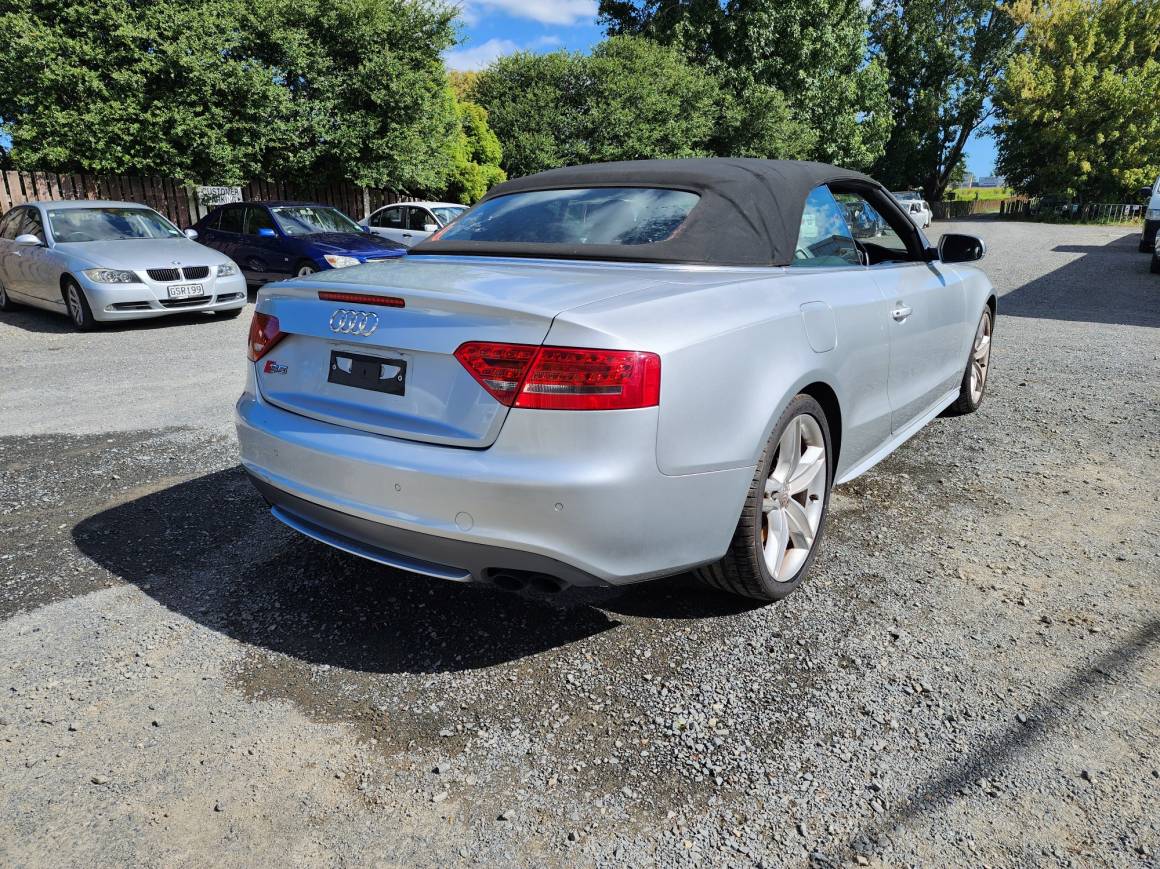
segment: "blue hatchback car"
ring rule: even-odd
[[[225,254],[239,265],[249,284],[257,284],[339,268],[405,256],[407,249],[402,245],[369,233],[336,208],[320,204],[287,202],[252,202],[219,206],[194,225],[200,242]]]

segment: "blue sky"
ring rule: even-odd
[[[604,36],[596,21],[596,0],[462,0],[461,7],[461,44],[446,54],[448,66],[454,69],[481,69],[497,57],[517,50],[546,51],[561,49],[587,51]],[[990,138],[976,134],[967,145],[968,168],[979,176],[993,174],[996,143]]]

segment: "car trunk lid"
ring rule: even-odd
[[[262,292],[261,311],[277,318],[284,337],[255,365],[261,395],[272,404],[308,417],[388,436],[463,447],[485,448],[495,441],[509,409],[489,395],[453,355],[460,345],[473,341],[542,345],[556,315],[566,309],[635,290],[658,281],[653,271],[646,282],[636,269],[485,260],[481,258],[423,258],[324,273],[311,278],[268,285]]]

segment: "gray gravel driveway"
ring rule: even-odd
[[[1160,839],[1160,283],[1126,229],[981,222],[956,227],[985,237],[991,253],[982,264],[1001,292],[991,392],[977,415],[936,421],[871,473],[835,491],[827,539],[810,582],[787,601],[762,608],[698,589],[685,577],[628,589],[524,597],[410,577],[324,548],[279,526],[238,470],[230,416],[241,382],[247,316],[231,322],[198,316],[77,336],[61,317],[30,310],[0,315],[0,860],[0,865],[185,865],[578,866],[788,865],[1157,866]]]

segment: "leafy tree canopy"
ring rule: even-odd
[[[0,118],[12,141],[12,160],[19,168],[154,173],[202,183],[237,183],[256,177],[346,179],[368,186],[392,186],[407,190],[442,190],[455,168],[450,142],[459,120],[447,89],[440,52],[453,42],[453,9],[411,0],[65,0],[0,0]]]
[[[1012,186],[1032,195],[1072,195],[1086,200],[1135,201],[1135,191],[1155,180],[1160,169],[1160,1],[1147,0],[1017,0],[1010,12],[1017,22],[1026,26],[1025,51],[1012,59],[997,90],[998,167]]]
[[[876,0],[872,8],[870,23],[873,49],[889,72],[889,98],[894,124],[886,150],[874,165],[873,174],[893,189],[922,188],[927,199],[940,200],[960,163],[968,138],[989,117],[988,95],[1017,45],[1021,25],[1007,11],[1002,0]]]
[[[507,177],[500,165],[502,158],[502,149],[498,138],[487,123],[487,111],[475,103],[456,99],[455,104],[459,127],[454,136],[453,152],[455,159],[455,167],[448,189],[448,197],[466,204],[472,204],[477,201],[495,184],[504,181]]]
[[[544,55],[520,53],[500,58],[476,79],[470,95],[488,110],[490,123],[504,144],[504,167],[509,175],[520,176],[559,166],[594,161],[722,155],[795,158],[809,156],[816,137],[792,115],[783,96],[775,88],[753,85],[737,97],[722,77],[688,60],[682,51],[639,36],[617,36],[600,43],[589,56],[561,51]]]
[[[867,167],[881,155],[892,123],[888,109],[885,69],[876,61],[867,62],[867,16],[859,0],[690,0],[675,3],[659,0],[601,0],[600,16],[611,34],[637,34],[677,48],[693,63],[716,73],[729,86],[738,104],[750,108],[773,104],[772,90],[779,93],[791,119],[801,125],[784,137],[798,147],[809,144],[808,156],[854,167]],[[733,149],[745,146],[737,142],[729,142]]]

